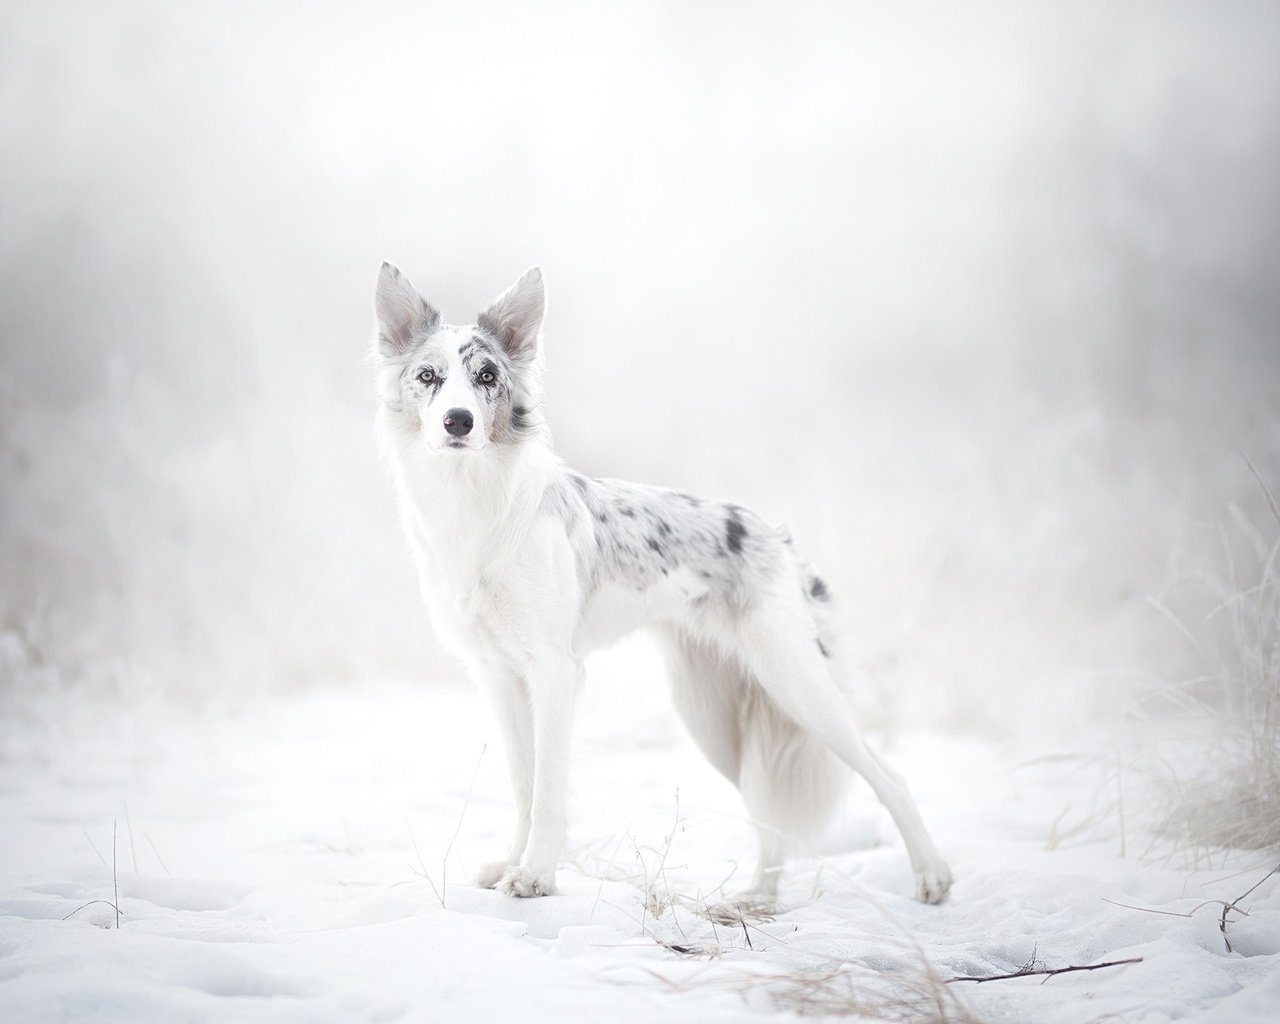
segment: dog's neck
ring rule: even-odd
[[[391,463],[405,513],[410,514],[415,528],[442,541],[512,526],[535,513],[558,459],[547,445],[537,440],[517,445],[491,445],[476,453],[429,453],[414,444],[393,454]]]

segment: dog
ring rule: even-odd
[[[504,743],[517,811],[514,839],[506,857],[482,868],[477,883],[518,898],[554,894],[557,862],[564,843],[571,725],[586,653],[641,627],[650,627],[665,650],[675,706],[695,741],[715,768],[738,787],[759,837],[759,863],[744,902],[774,903],[788,842],[812,834],[830,815],[852,768],[866,779],[903,835],[914,873],[916,898],[934,904],[946,897],[953,880],[902,779],[866,746],[851,718],[829,587],[794,550],[791,537],[744,508],[675,491],[574,473],[553,452],[543,413],[541,339],[546,299],[541,271],[532,267],[466,326],[449,325],[394,266],[383,264],[376,286],[373,359],[378,397],[377,431],[426,604],[439,638],[462,661],[493,705]]]

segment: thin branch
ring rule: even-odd
[[[427,869],[407,818],[405,824],[419,866],[416,870],[410,864],[410,870],[426,879],[442,909],[446,909],[447,887],[447,861],[461,829],[472,794],[480,766],[488,745],[484,744],[477,760],[455,830],[442,856],[442,879],[441,886],[437,888]]]
[[[600,901],[603,888],[613,867],[622,844],[626,838],[625,834],[619,836],[612,855],[600,877],[595,898],[592,907],[588,923],[594,923],[594,918],[597,906]]]
[[[105,868],[107,862],[94,843],[89,833],[86,825],[82,821],[82,830],[87,841],[95,854]]]
[[[946,979],[946,983],[961,982],[971,982],[980,983],[998,980],[1003,980],[1042,975],[1047,977],[1066,973],[1088,971],[1142,962],[1144,958],[1138,957],[1122,960],[1112,961],[1091,965],[1076,965],[1055,969],[1022,970],[1012,973],[982,977],[972,976],[960,976]]]
[[[427,880],[435,895],[437,900],[441,905],[443,910],[445,903],[440,892],[436,887],[431,877],[427,871],[415,838],[407,819],[406,817],[405,822],[406,829],[408,833],[416,856],[417,856],[420,870],[415,870],[410,864],[410,870],[417,874],[419,874]]]
[[[1145,602],[1170,623],[1194,651],[1206,666],[1212,666],[1212,661],[1203,645],[1195,636],[1181,619],[1161,601],[1148,595]]]
[[[1279,524],[1280,522],[1280,511],[1275,498],[1259,472],[1247,455],[1241,452],[1243,458],[1250,471],[1259,485],[1267,499],[1271,512]]]
[[[1262,883],[1272,876],[1280,872],[1280,864],[1276,864],[1278,865],[1270,871],[1242,895],[1231,902],[1237,903],[1251,895]]]
[[[110,901],[100,899],[96,899],[87,902],[76,908],[68,914],[63,917],[62,920],[67,920],[83,909],[96,904],[104,904],[119,912],[115,904]]]
[[[1279,864],[1260,879],[1243,894],[1235,900],[1228,904],[1224,902],[1221,916],[1219,920],[1219,929],[1223,937],[1227,952],[1234,952],[1226,933],[1227,915],[1232,909],[1246,917],[1248,913],[1237,905],[1251,894],[1268,879],[1280,871],[1280,864]]]
[[[483,758],[487,750],[487,743],[483,744],[472,775],[455,830],[444,852],[442,859],[442,879],[440,897],[441,907],[445,909],[445,899],[447,895],[447,861],[461,829],[472,795],[474,787]]]
[[[173,877],[154,842],[148,833],[144,833],[144,838],[150,846],[157,860],[168,877]]]
[[[122,797],[122,802],[126,818],[126,825],[130,846],[134,875],[138,874],[138,867],[130,814],[126,798]]]
[[[678,786],[675,790],[675,807],[674,818],[671,832],[665,838],[664,844],[656,871],[656,878],[661,881],[669,897],[671,892],[671,888],[665,873],[670,850],[677,831],[681,831],[682,821],[680,814],[679,791]],[[674,903],[672,903],[673,916],[674,920]],[[679,927],[678,919],[676,920],[677,929]]]
[[[1274,868],[1252,885],[1245,893],[1233,900],[1212,899],[1203,901],[1187,912],[1178,912],[1126,904],[1103,897],[1104,902],[1123,908],[1149,913],[1190,919],[1204,907],[1214,905],[1221,906],[1222,910],[1219,920],[1219,929],[1222,934],[1227,952],[1234,952],[1226,934],[1227,916],[1232,910],[1244,917],[1249,917],[1249,913],[1238,905],[1251,894],[1268,879],[1280,871],[1280,863]]]
[[[1228,901],[1211,899],[1202,902],[1188,912],[1178,912],[1127,904],[1102,897],[1103,901],[1118,907],[1154,914],[1184,918],[1192,918],[1196,912],[1206,906],[1213,905],[1220,905],[1227,908],[1231,905]]]
[[[117,871],[117,841],[118,822],[113,819],[113,857],[112,861],[113,875],[113,886],[115,903],[114,906],[116,917],[116,929],[119,930],[120,926],[120,918],[118,888]]]

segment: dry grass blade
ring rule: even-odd
[[[442,909],[446,909],[447,891],[447,867],[448,859],[459,834],[469,806],[480,767],[488,745],[484,744],[477,759],[454,832],[442,855],[441,866],[442,883],[438,889],[426,868],[411,827],[405,818],[405,824],[419,865],[416,869],[410,864],[410,870],[426,879]]]
[[[971,1024],[976,1020],[972,1011],[930,971],[880,975],[846,966],[832,971],[787,976],[777,983],[770,995],[775,1005],[803,1016],[843,1016],[902,1024]]]
[[[714,924],[725,926],[742,926],[749,919],[754,923],[768,923],[776,920],[773,906],[746,902],[706,903],[698,910],[699,914]]]
[[[117,869],[117,857],[116,853],[117,841],[118,822],[113,821],[113,859],[112,857],[114,906],[116,919],[116,929],[118,930],[120,926],[120,918],[118,888]]]
[[[1280,526],[1280,508],[1272,492],[1251,460],[1245,454],[1241,453],[1244,460],[1250,471],[1266,498],[1273,516]]]
[[[1182,770],[1171,772],[1149,764],[1161,807],[1168,809],[1153,825],[1164,842],[1201,860],[1224,856],[1228,850],[1280,848],[1280,571],[1280,539],[1273,530],[1261,530],[1234,504],[1220,530],[1221,550],[1213,567],[1182,581],[1180,614],[1160,600],[1149,603],[1178,632],[1205,667],[1207,676],[1171,686],[1149,695],[1144,706],[1161,713],[1150,720],[1171,724],[1168,713],[1186,715],[1189,737],[1164,736],[1164,747]],[[1280,527],[1280,507],[1253,464],[1245,459],[1276,524]],[[1206,610],[1202,616],[1191,613],[1197,603]]]
[[[1228,922],[1228,913],[1235,912],[1245,917],[1250,916],[1239,904],[1260,887],[1267,879],[1280,872],[1280,863],[1249,888],[1246,892],[1232,900],[1211,899],[1203,901],[1188,911],[1172,911],[1132,905],[1104,898],[1104,902],[1116,906],[1141,912],[1190,919],[1198,912],[1208,906],[1218,906],[1222,908],[1218,923],[1219,930],[1222,934],[1227,953],[1233,951],[1226,929]]]
[[[675,978],[646,966],[628,968],[671,991],[686,992],[696,990],[736,992],[745,999],[764,996],[776,1009],[802,1016],[847,1017],[898,1024],[980,1024],[978,1017],[929,968],[883,974],[857,964],[845,962],[830,970],[762,973],[708,967],[707,971],[693,976]],[[613,978],[615,984],[631,985],[639,982]]]
[[[1233,951],[1226,933],[1227,919],[1228,913],[1233,910],[1247,917],[1247,912],[1237,905],[1250,895],[1268,879],[1280,871],[1280,864],[1278,864],[1243,894],[1229,904],[1224,904],[1221,916],[1219,920],[1219,929],[1222,934],[1228,953]]]
[[[447,894],[447,867],[448,859],[455,844],[472,797],[479,770],[487,749],[487,743],[482,746],[474,768],[454,832],[444,852],[441,865],[442,875],[441,891],[440,895],[442,908]]]
[[[112,868],[114,901],[99,899],[90,900],[76,908],[62,918],[64,921],[90,906],[101,904],[111,907],[115,915],[115,928],[119,931],[121,914],[119,907],[118,882],[116,862],[116,852],[117,822],[113,822]],[[86,827],[85,834],[88,839],[88,832]],[[93,846],[91,838],[89,845]],[[93,851],[97,853],[96,846]]]

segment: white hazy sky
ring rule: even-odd
[[[391,259],[453,320],[464,320],[527,266],[539,262],[549,278],[549,411],[561,449],[581,468],[739,498],[792,525],[873,638],[872,660],[967,678],[1149,665],[1168,644],[1139,624],[1141,598],[1177,581],[1177,561],[1233,500],[1259,506],[1241,452],[1274,481],[1278,460],[1280,249],[1280,9],[1264,3],[907,4],[171,4],[8,3],[0,15],[0,398],[4,402],[3,627],[23,640],[13,679],[51,660],[71,679],[109,663],[166,680],[195,654],[214,674],[292,679],[435,664],[392,519],[389,490],[373,461],[365,350],[375,269]]]

